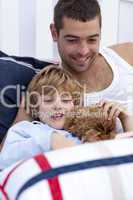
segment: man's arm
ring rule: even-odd
[[[133,42],[129,42],[131,43],[124,43],[111,46],[109,47],[112,49],[117,53],[126,61],[131,65],[133,66]]]

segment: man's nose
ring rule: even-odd
[[[81,56],[85,56],[89,53],[90,49],[88,44],[86,43],[88,42],[83,42],[81,43],[80,44],[78,50],[78,51]]]

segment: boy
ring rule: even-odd
[[[29,85],[26,96],[26,109],[29,113],[32,121],[23,121],[16,124],[9,129],[0,157],[0,168],[2,169],[21,159],[29,158],[37,154],[48,151],[52,149],[57,149],[70,146],[76,145],[81,143],[81,141],[70,133],[64,130],[63,131],[66,118],[77,105],[82,104],[82,101],[80,102],[82,98],[83,89],[79,83],[71,77],[73,76],[63,69],[56,66],[48,66],[35,76]],[[126,112],[122,110],[120,105],[114,103],[106,102],[102,102],[100,106],[103,108],[103,113],[106,120],[110,116],[110,120],[115,119],[119,116],[122,121],[123,127],[125,127],[124,131],[128,131],[133,129],[130,117]]]

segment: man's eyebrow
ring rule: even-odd
[[[70,35],[65,35],[64,38],[80,38],[78,36]]]
[[[72,38],[76,39],[81,38],[79,36],[71,35],[65,35],[64,38]],[[96,33],[98,34],[89,35],[87,38],[99,37],[100,34]]]
[[[101,34],[94,34],[89,36],[88,37],[88,38],[97,37],[101,36],[99,35]]]

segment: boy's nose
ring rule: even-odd
[[[54,109],[57,110],[61,110],[62,108],[61,100],[60,102],[59,100],[55,102],[53,106]]]
[[[55,108],[53,109],[58,111],[62,109],[62,107],[58,105],[59,106],[55,105],[54,107]]]

